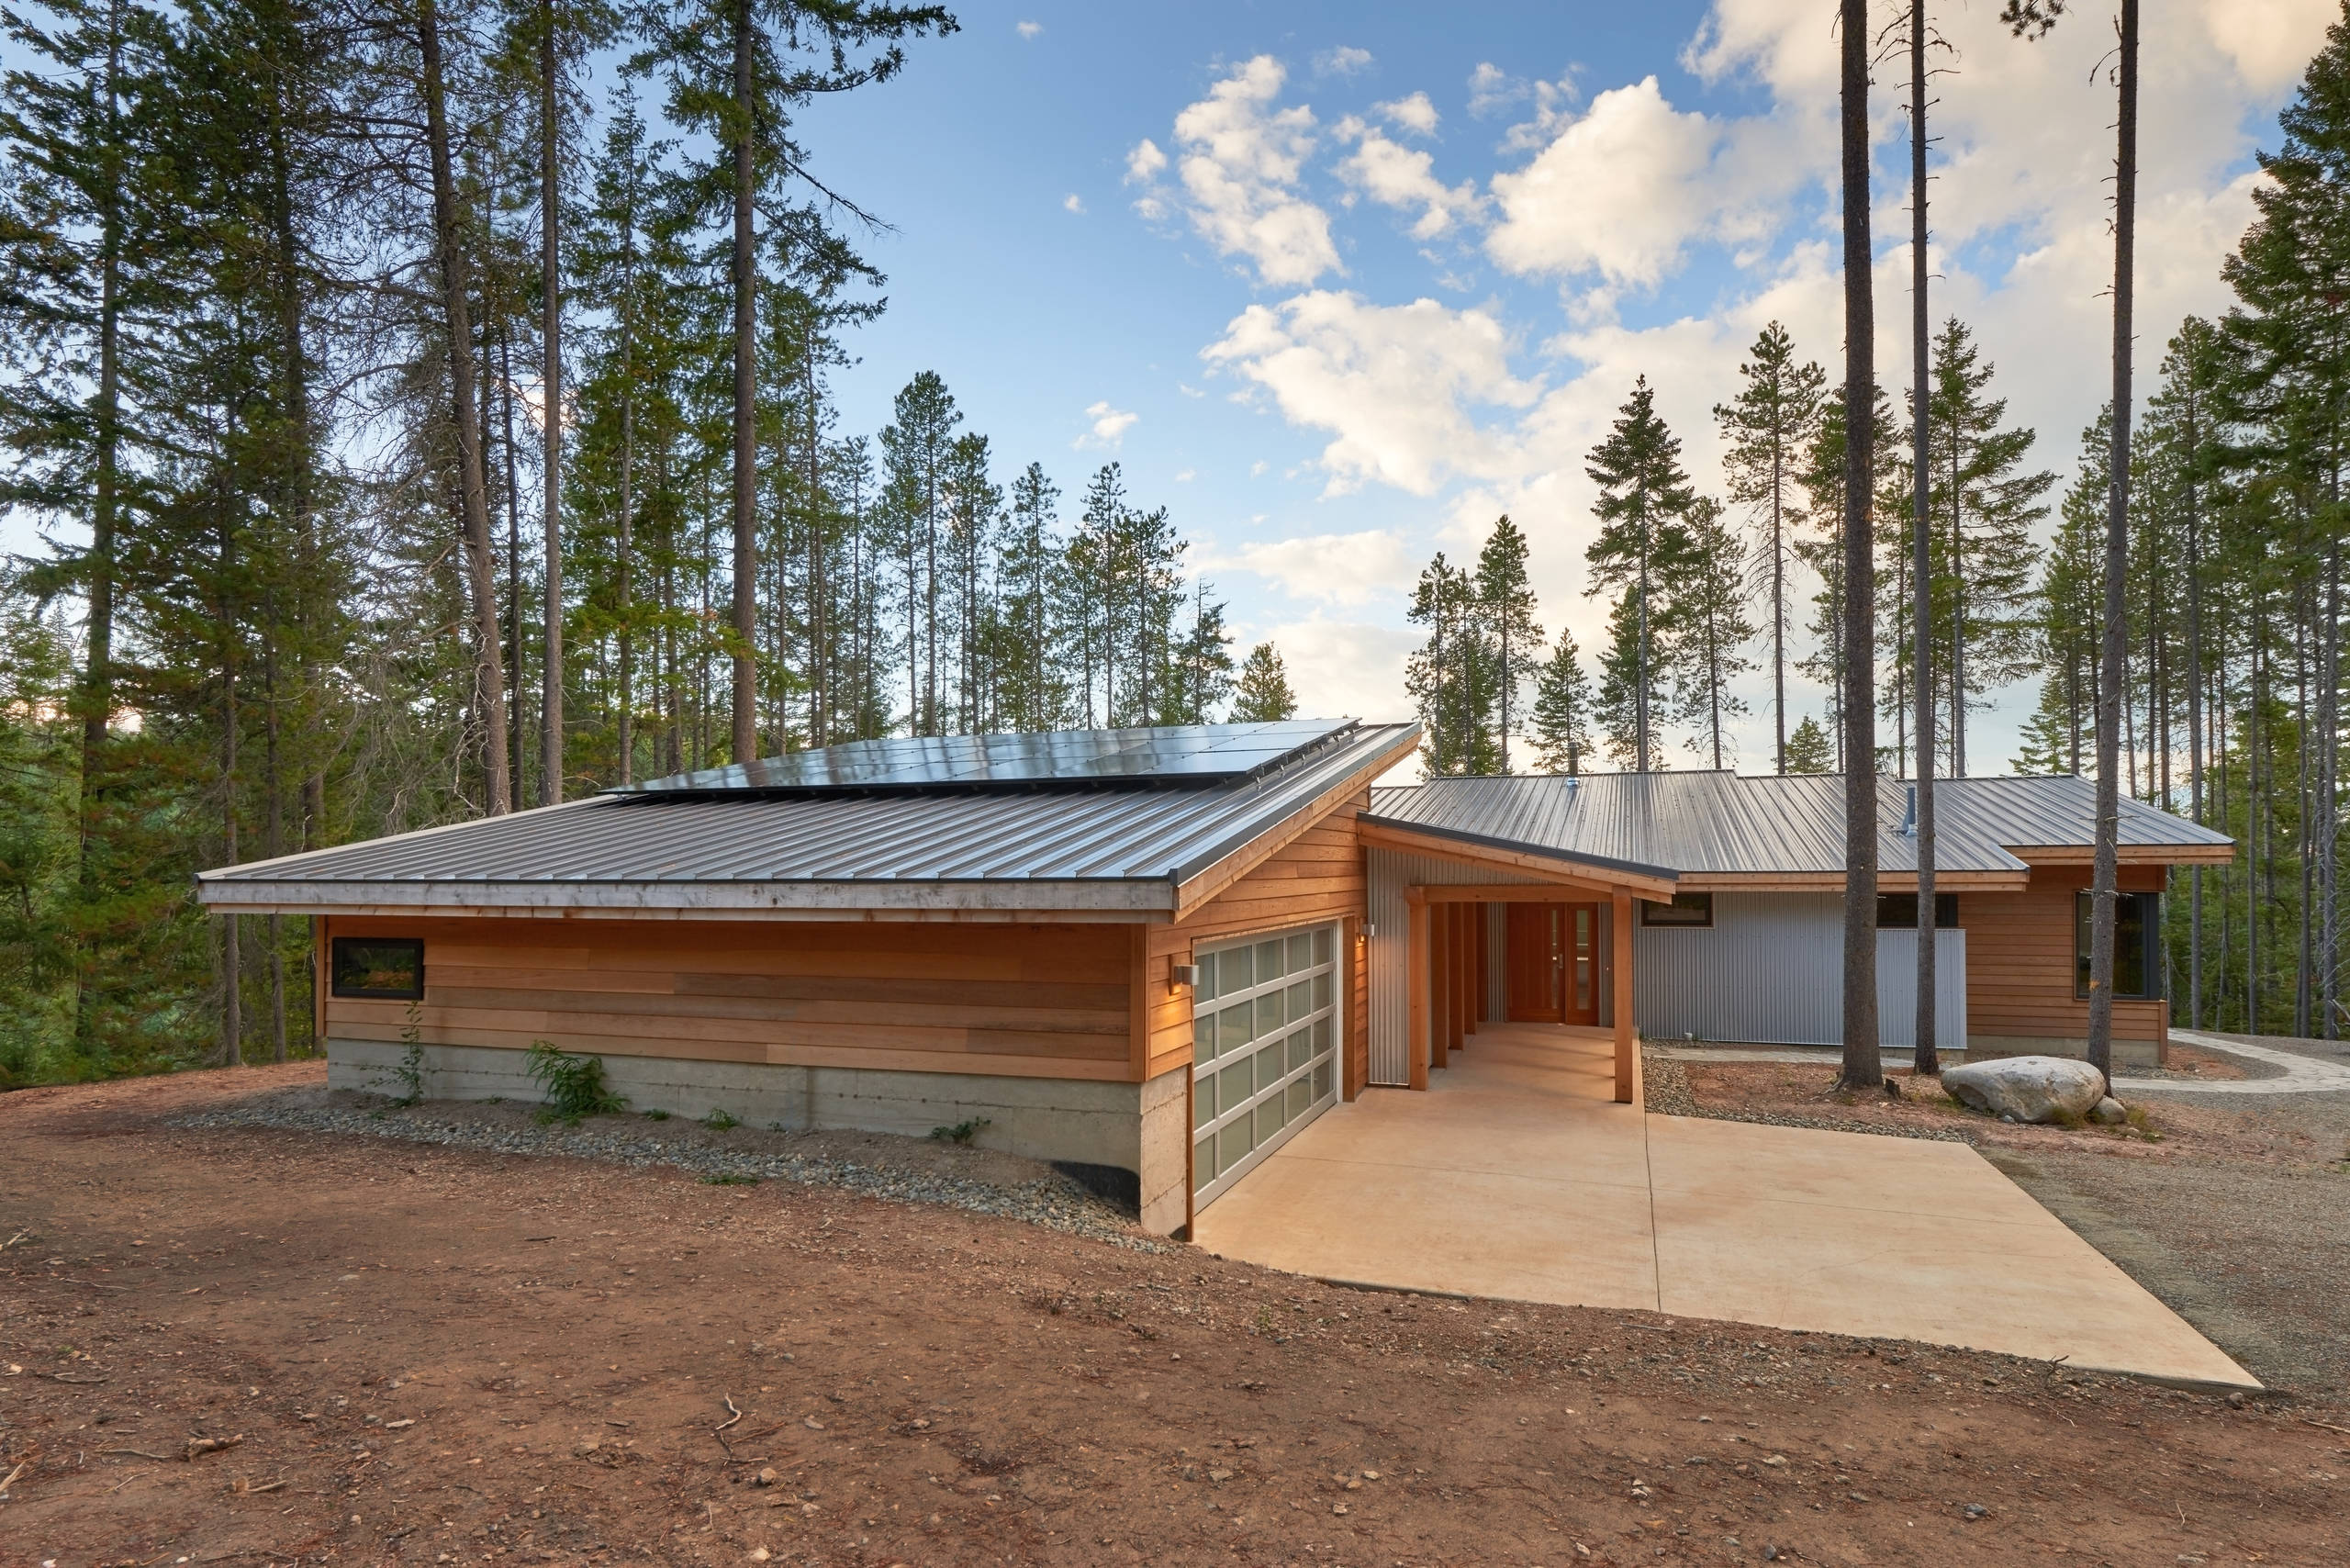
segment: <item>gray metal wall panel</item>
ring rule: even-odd
[[[1693,1035],[1704,1040],[1764,1044],[1839,1044],[1841,1037],[1841,895],[1828,893],[1715,894],[1716,924],[1710,929],[1635,928],[1636,1019],[1643,1035],[1654,1038]],[[1884,930],[1877,940],[1880,1039],[1886,1047],[1907,1048],[1914,1044],[1915,932]],[[1936,1025],[1942,1040],[1954,1044],[1965,1039],[1964,931],[1937,932]]]
[[[1404,890],[1412,885],[1534,884],[1540,880],[1439,858],[1372,847],[1367,851],[1369,922],[1376,930],[1367,943],[1370,982],[1368,1082],[1376,1085],[1404,1085],[1409,1083],[1407,973],[1409,911]]]

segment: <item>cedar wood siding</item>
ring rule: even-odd
[[[330,917],[329,935],[423,936],[427,989],[419,1017],[425,1044],[525,1048],[540,1038],[568,1051],[736,1062],[1120,1081],[1133,1078],[1133,984],[1140,927],[1123,924],[554,921],[487,917]],[[407,1021],[407,1002],[328,997],[325,1034],[337,1038],[397,1042]]]
[[[1967,1027],[1970,1036],[2087,1039],[2088,1002],[2076,995],[2075,894],[2091,884],[2088,864],[2034,866],[2027,890],[2015,892],[1961,892],[1960,914],[1966,939]],[[2114,1038],[2163,1043],[2166,1035],[2168,1003],[2165,1000],[2114,1001]],[[2165,885],[2166,867],[2126,864],[2119,871],[2120,890],[2161,892]]]
[[[1225,938],[1340,921],[1340,956],[1348,976],[1340,988],[1345,1000],[1342,1095],[1350,1100],[1361,1083],[1367,1050],[1368,981],[1359,939],[1366,910],[1367,884],[1364,857],[1356,836],[1355,817],[1368,806],[1368,791],[1336,809],[1212,899],[1172,925],[1149,927],[1140,992],[1147,1008],[1146,1056],[1139,1077],[1149,1078],[1189,1064],[1192,1058],[1192,998],[1188,989],[1178,991],[1169,986],[1169,966],[1192,961],[1194,950]]]

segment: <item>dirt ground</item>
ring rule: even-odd
[[[1832,1063],[1696,1062],[1676,1064],[1696,1108],[1708,1114],[1886,1131],[1953,1133],[1960,1136],[2269,1386],[2322,1399],[2350,1396],[2350,1094],[2233,1095],[2136,1092],[2139,1126],[2073,1128],[2009,1125],[1958,1105],[1930,1081],[1887,1073],[1904,1090],[1900,1100],[1835,1093]],[[2248,1076],[2241,1061],[2174,1045],[2175,1076],[2216,1079]],[[2260,1044],[2332,1058],[2340,1047],[2266,1038]]]
[[[2226,1401],[2003,1358],[1683,1319],[1348,1291],[1172,1249],[1147,1253],[1015,1221],[790,1184],[711,1185],[679,1171],[274,1129],[185,1130],[167,1116],[317,1079],[303,1064],[7,1095],[0,1115],[0,1563],[25,1564],[597,1562],[990,1563],[2204,1562],[2338,1563],[2350,1558],[2350,1417],[2321,1400]]]

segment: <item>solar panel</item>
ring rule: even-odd
[[[1254,777],[1358,726],[1356,721],[1303,720],[1001,734],[899,738],[861,741],[647,780],[606,792],[632,796],[895,792],[952,793],[1046,789],[1204,787]]]

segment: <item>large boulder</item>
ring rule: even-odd
[[[2023,1056],[1973,1062],[1946,1070],[1941,1077],[1945,1092],[1976,1109],[2027,1124],[2077,1121],[2087,1116],[2107,1094],[2103,1076],[2085,1060],[2050,1056]]]

